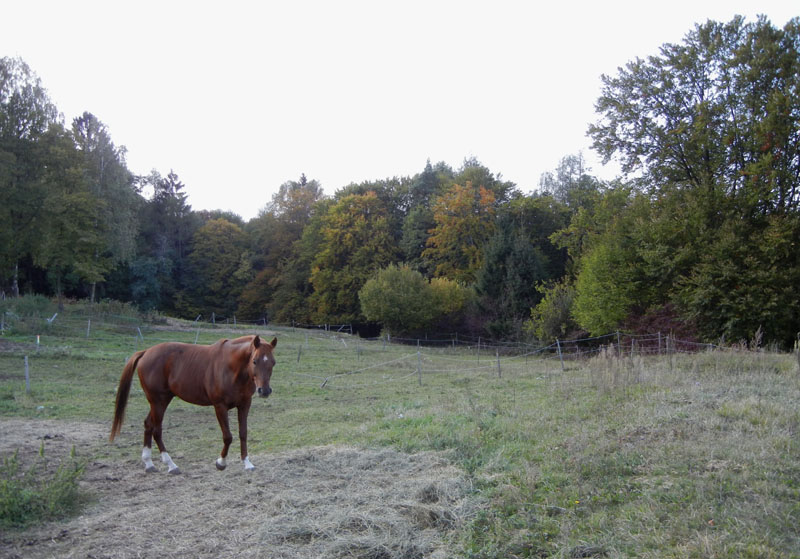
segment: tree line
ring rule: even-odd
[[[656,56],[630,61],[613,75],[602,76],[603,90],[596,103],[597,121],[587,129],[595,150],[606,160],[619,160],[623,174],[607,182],[593,176],[580,153],[565,156],[554,171],[543,174],[537,191],[526,194],[475,159],[466,159],[460,168],[428,161],[417,175],[346,185],[327,197],[318,181],[304,177],[284,183],[253,220],[220,211],[194,211],[187,202],[187,187],[174,172],[136,176],[127,169],[125,149],[114,144],[104,123],[87,111],[67,125],[33,71],[20,59],[0,58],[0,285],[7,296],[35,292],[60,297],[113,298],[185,318],[211,314],[285,323],[352,323],[404,335],[444,329],[498,338],[535,337],[544,340],[623,329],[668,331],[707,341],[763,338],[790,347],[800,331],[800,188],[800,17],[778,29],[763,17],[752,23],[738,16],[728,23],[710,21],[694,26],[680,43],[664,45]]]

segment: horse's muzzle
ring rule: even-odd
[[[269,396],[272,392],[272,389],[269,387],[263,388],[265,387],[258,387],[257,390],[258,395],[265,398]]]

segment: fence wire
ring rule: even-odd
[[[416,376],[420,384],[429,375],[476,375],[493,376],[535,374],[533,370],[543,364],[549,373],[556,373],[576,364],[598,357],[618,359],[738,349],[712,344],[678,339],[669,334],[655,333],[640,335],[618,332],[594,337],[557,341],[551,344],[538,346],[524,343],[491,343],[486,340],[462,335],[429,339],[416,339],[384,337],[365,339],[350,334],[351,325],[274,325],[265,321],[251,322],[214,318],[212,323],[202,321],[200,317],[192,323],[164,320],[162,324],[146,323],[124,316],[111,315],[79,316],[21,317],[5,311],[0,322],[0,352],[37,356],[56,355],[80,355],[124,363],[136,351],[164,342],[211,343],[226,336],[232,338],[247,334],[278,335],[279,371],[293,382],[324,388],[357,388],[404,381]]]

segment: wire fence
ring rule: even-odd
[[[53,355],[93,357],[123,363],[135,352],[162,342],[211,343],[221,338],[253,333],[279,336],[279,363],[284,374],[296,383],[323,389],[364,387],[413,380],[420,384],[433,375],[481,375],[501,378],[505,375],[556,375],[597,357],[618,361],[652,356],[735,350],[743,349],[674,338],[671,334],[659,333],[637,335],[621,332],[580,339],[562,340],[540,345],[516,342],[499,343],[478,337],[451,335],[434,338],[399,338],[395,337],[361,338],[351,334],[352,325],[271,324],[265,321],[251,322],[214,318],[205,321],[200,316],[194,322],[166,320],[145,323],[132,317],[108,313],[90,316],[77,316],[23,317],[5,311],[0,322],[0,350],[33,357]]]

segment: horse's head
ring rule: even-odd
[[[270,381],[273,367],[277,363],[272,352],[278,342],[276,337],[270,343],[266,343],[261,340],[259,336],[255,336],[251,344],[251,354],[253,377],[256,387],[256,391],[259,396],[266,398],[271,394]]]

